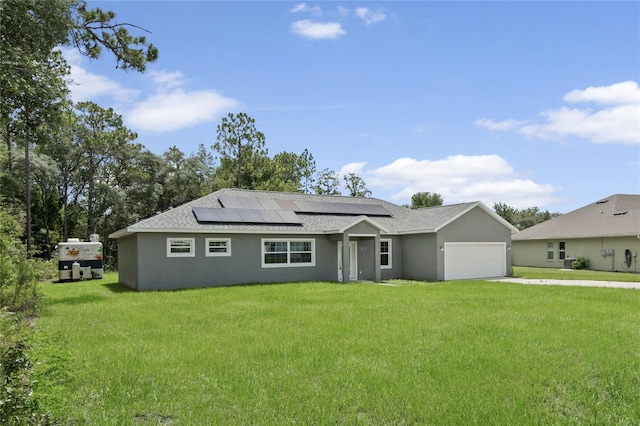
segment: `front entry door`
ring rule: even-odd
[[[350,241],[349,244],[350,261],[349,278],[352,282],[358,279],[357,269],[357,251],[358,253],[357,241]],[[342,241],[338,241],[338,281],[343,281],[342,268],[342,245],[343,245]]]

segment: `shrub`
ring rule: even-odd
[[[572,269],[587,269],[589,266],[589,258],[581,257],[583,256],[578,256],[572,263],[571,265]]]
[[[28,352],[31,348],[30,336],[32,336],[32,331],[30,325],[21,316],[0,308],[0,425],[45,425],[50,424],[47,416],[40,413],[36,400],[32,397],[33,391],[32,364],[28,356]]]
[[[32,365],[28,355],[30,350],[33,330],[29,320],[36,314],[39,297],[37,289],[38,273],[33,261],[28,260],[24,246],[19,239],[21,229],[16,219],[0,203],[0,425],[40,425],[49,423],[46,416],[41,415],[33,395]]]

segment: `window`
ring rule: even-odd
[[[220,256],[231,256],[231,240],[222,238],[206,238],[205,243],[205,252],[207,257]]]
[[[167,257],[194,257],[195,253],[194,238],[167,238]]]
[[[380,261],[381,269],[388,269],[392,268],[392,253],[391,249],[392,245],[392,239],[380,239],[380,253],[381,257]]]
[[[565,247],[565,242],[559,242],[559,259],[561,260],[565,259],[566,254]]]
[[[554,243],[552,242],[548,242],[547,245],[547,260],[553,260],[554,258]]]
[[[311,239],[309,240],[297,239],[293,240],[275,239],[262,239],[262,267],[269,267],[307,266],[315,266],[315,240]]]

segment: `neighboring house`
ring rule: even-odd
[[[384,279],[400,278],[432,281],[507,276],[511,270],[511,234],[517,229],[479,202],[413,210],[377,199],[232,189],[223,189],[127,227],[110,235],[118,240],[119,279],[122,284],[137,290],[153,290],[204,287],[236,284],[311,281],[343,281],[367,280],[378,282]]]
[[[556,268],[564,268],[565,258],[585,257],[589,259],[589,269],[608,271],[622,271],[639,272],[637,255],[640,250],[640,195],[628,195],[616,194],[566,214],[558,216],[539,224],[521,231],[513,236],[513,245],[512,256],[514,265]]]

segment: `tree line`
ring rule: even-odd
[[[104,236],[136,220],[150,216],[224,187],[329,194],[339,194],[343,182],[351,196],[371,196],[363,179],[352,173],[342,176],[329,169],[318,171],[312,154],[306,149],[299,153],[283,152],[269,157],[265,135],[257,130],[254,119],[244,113],[230,114],[221,119],[213,146],[200,145],[195,152],[185,153],[175,145],[159,156],[136,142],[137,134],[124,126],[122,117],[113,110],[91,102],[72,103],[69,94],[69,68],[59,50],[60,45],[72,46],[88,57],[98,59],[104,50],[113,54],[118,68],[143,72],[148,63],[157,60],[158,50],[142,36],[133,36],[129,30],[147,31],[132,24],[117,24],[114,12],[88,8],[83,0],[1,0],[0,43],[0,135],[0,204],[18,219],[23,228],[27,254],[49,259],[56,242],[72,237],[85,238],[94,233]],[[104,248],[108,259],[109,246]]]
[[[60,45],[72,46],[88,57],[98,59],[104,50],[113,54],[118,68],[143,72],[147,64],[158,59],[158,49],[145,39],[146,30],[131,24],[117,24],[114,12],[88,8],[83,0],[1,0],[0,43],[0,145],[0,203],[21,222],[28,256],[51,258],[54,244],[70,237],[86,238],[91,234],[106,235],[131,223],[225,187],[338,195],[343,184],[349,196],[364,197],[373,195],[361,177],[351,172],[342,176],[327,168],[318,170],[312,153],[306,148],[301,152],[280,152],[270,157],[265,135],[256,128],[255,120],[245,113],[229,114],[221,119],[212,145],[200,144],[195,152],[185,153],[176,145],[158,156],[136,142],[137,134],[124,126],[122,117],[113,110],[91,102],[72,103],[69,96],[69,68],[59,50]],[[521,229],[553,215],[536,211],[518,211],[498,202],[493,208],[503,217]],[[442,198],[438,193],[421,192],[412,197],[411,209],[443,204]],[[143,32],[141,36],[132,35],[129,30]],[[108,260],[110,248],[105,246],[105,253]]]

